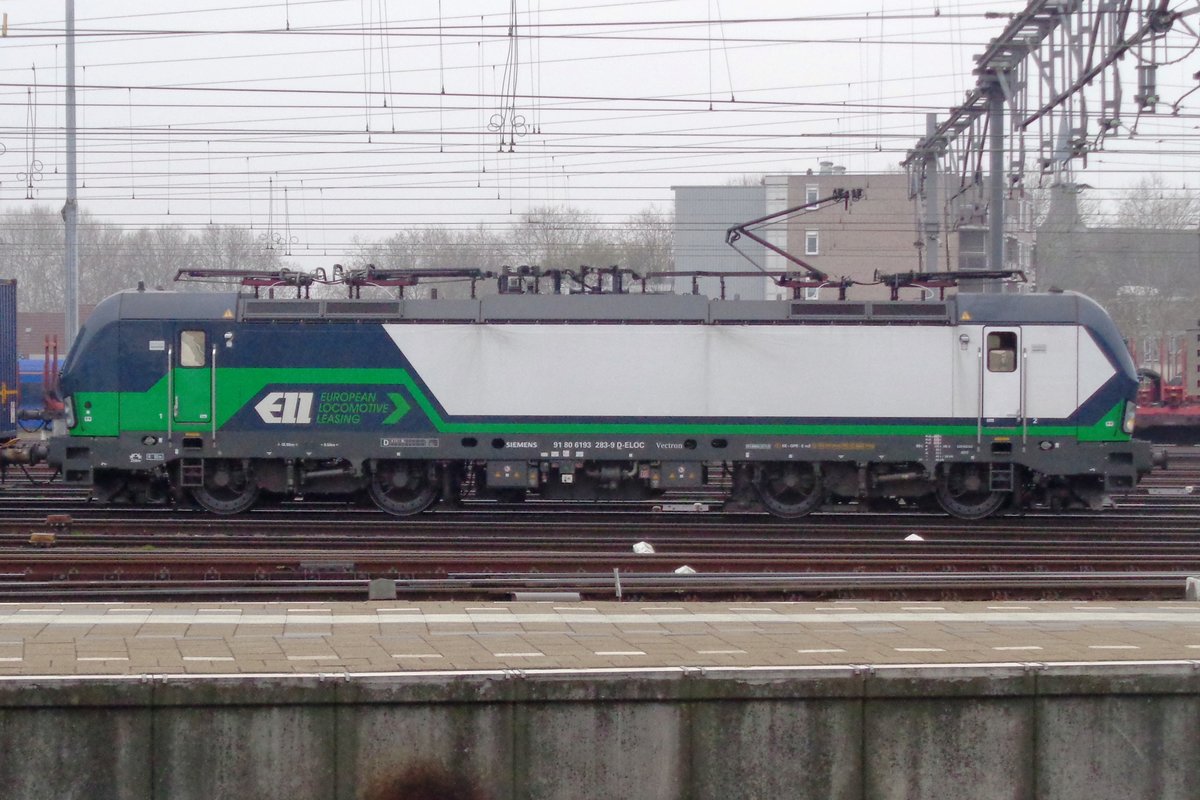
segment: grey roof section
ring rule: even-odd
[[[201,319],[222,318],[227,313],[231,315],[236,312],[238,297],[236,292],[135,292],[120,292],[120,316],[124,319]]]
[[[958,311],[957,318],[961,320],[964,313],[970,314],[969,321],[976,323],[1003,323],[1007,324],[1030,323],[1087,323],[1099,317],[1107,319],[1107,314],[1094,300],[1073,292],[1055,292],[1040,294],[1016,294],[960,293],[953,298]]]
[[[373,321],[488,322],[625,322],[642,321],[665,322],[707,322],[709,301],[706,297],[689,295],[552,295],[491,295],[481,299],[327,300],[271,300],[243,297],[238,317],[245,321],[324,319],[342,321],[369,320]]]
[[[723,322],[787,322],[790,318],[790,303],[786,301],[719,300],[708,303],[709,321],[718,323]]]
[[[238,316],[239,320],[260,320],[267,321],[279,319],[320,319],[323,315],[322,301],[309,299],[265,299],[242,297]],[[371,313],[364,308],[363,313]],[[336,317],[345,317],[342,313]]]
[[[219,319],[236,312],[238,300],[237,292],[201,292],[189,293],[166,291],[124,291],[109,296],[100,302],[84,322],[79,338],[83,338],[87,331],[97,331],[116,320],[186,320]]]
[[[709,299],[698,295],[685,295],[623,294],[619,295],[496,295],[483,298],[481,302],[481,314],[484,321],[516,322],[521,321],[569,321],[582,320],[605,321],[663,321],[702,322],[708,319]]]
[[[950,304],[946,302],[894,301],[791,301],[790,306],[790,318],[798,322],[856,324],[888,324],[899,323],[950,324],[955,320]]]
[[[196,292],[192,293],[165,291],[125,291],[111,295],[100,302],[84,322],[68,354],[63,370],[70,371],[74,366],[74,360],[87,351],[96,337],[109,326],[121,320],[205,320],[226,318],[227,311],[231,318],[237,309],[238,295],[233,292]]]
[[[415,321],[442,322],[478,322],[480,310],[480,301],[471,299],[407,299],[402,302],[403,319]]]
[[[1099,330],[1113,325],[1105,311],[1088,297],[1071,292],[1040,294],[960,294],[944,302],[711,300],[703,295],[667,294],[490,295],[480,299],[266,299],[233,293],[121,292],[101,302],[86,323],[94,329],[117,319],[178,320],[227,320],[231,313],[242,321],[270,321],[279,320],[484,322],[507,323],[536,322],[705,322],[726,323],[783,322],[825,324],[901,323],[922,322],[948,324],[961,321],[977,324],[1081,324]]]

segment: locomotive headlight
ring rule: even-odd
[[[73,429],[76,425],[76,422],[73,405],[73,397],[67,397],[64,402],[64,417],[66,425],[69,429]]]
[[[1136,403],[1127,400],[1125,408],[1122,425],[1122,430],[1127,434],[1132,435],[1134,431],[1136,410]]]

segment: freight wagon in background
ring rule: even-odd
[[[552,275],[552,293],[503,275],[498,294],[469,299],[362,298],[260,298],[258,290],[297,280],[298,275],[242,275],[255,292],[124,292],[103,301],[83,327],[64,364],[61,385],[66,427],[51,439],[50,459],[69,483],[90,485],[100,500],[141,502],[192,499],[216,514],[244,512],[265,496],[364,493],[389,514],[408,515],[459,496],[579,500],[651,498],[674,487],[729,486],[729,504],[796,518],[832,502],[931,504],[961,518],[981,518],[1005,508],[1099,506],[1110,492],[1130,491],[1152,464],[1149,445],[1132,439],[1137,375],[1115,324],[1098,304],[1077,294],[960,294],[940,301],[726,301],[691,295],[588,291],[562,294],[561,274]]]
[[[19,389],[18,426],[23,431],[31,432],[40,430],[49,424],[49,420],[59,408],[56,389],[57,378],[62,365],[62,359],[49,354],[41,358],[19,358]]]
[[[1131,347],[1135,359],[1141,366],[1138,371],[1140,382],[1138,400],[1137,435],[1155,442],[1182,444],[1200,444],[1200,326],[1173,336],[1153,339],[1149,347],[1143,346],[1140,355],[1137,348]]]
[[[6,441],[17,433],[17,415],[20,389],[17,347],[17,283],[15,279],[0,279],[0,410],[0,442]]]

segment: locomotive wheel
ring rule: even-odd
[[[822,505],[828,496],[815,465],[804,463],[785,463],[764,466],[755,485],[763,505],[767,511],[776,516],[786,518],[795,518],[807,515]]]
[[[381,510],[397,516],[409,516],[425,510],[437,500],[440,488],[439,482],[425,463],[418,461],[378,461],[370,475],[369,492],[372,499]]]
[[[988,488],[988,477],[986,467],[982,465],[959,465],[949,466],[936,486],[935,497],[940,507],[947,513],[957,518],[969,520],[981,519],[991,515],[1000,509],[1008,498],[1008,492],[992,491]]]
[[[259,495],[259,489],[248,469],[240,462],[228,460],[214,460],[205,463],[204,486],[191,489],[192,497],[201,507],[216,514],[229,515],[244,512],[254,505]]]

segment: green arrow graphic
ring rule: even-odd
[[[388,397],[394,405],[395,409],[387,418],[383,420],[382,425],[388,425],[393,424],[401,420],[411,409],[409,402],[399,393],[388,393]]]

